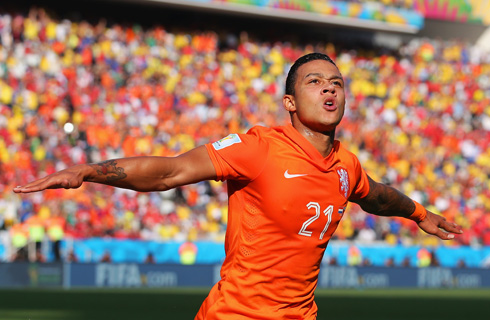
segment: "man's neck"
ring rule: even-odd
[[[333,147],[334,140],[335,136],[335,130],[324,132],[317,132],[310,129],[306,127],[302,127],[300,128],[296,128],[300,134],[304,136],[319,152],[323,157],[327,157],[330,153]]]

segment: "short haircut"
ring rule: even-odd
[[[303,56],[297,59],[291,67],[289,71],[286,79],[285,90],[285,94],[294,96],[295,92],[295,85],[297,78],[297,71],[299,67],[309,62],[316,60],[323,60],[327,61],[331,63],[337,67],[333,60],[327,55],[322,53],[311,53]]]

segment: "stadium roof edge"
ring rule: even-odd
[[[380,31],[395,32],[409,34],[416,34],[419,30],[416,26],[397,24],[379,21],[359,19],[329,15],[324,15],[308,12],[262,7],[261,8],[248,5],[214,3],[193,1],[181,0],[126,0],[126,2],[140,3],[144,2],[149,3],[165,5],[169,5],[177,7],[195,9],[204,9],[218,12],[218,11],[243,15],[285,19],[313,23],[342,26],[361,29],[368,29],[374,31]]]

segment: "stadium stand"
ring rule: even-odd
[[[227,220],[226,185],[213,181],[184,187],[167,192],[146,194],[95,185],[84,185],[81,191],[56,190],[20,197],[10,192],[13,187],[77,163],[140,155],[170,156],[179,154],[199,145],[217,140],[231,132],[244,132],[254,124],[279,125],[288,121],[288,114],[280,107],[285,76],[291,62],[305,53],[317,50],[328,53],[336,62],[347,81],[348,107],[338,137],[356,153],[372,178],[391,184],[430,208],[465,227],[466,233],[445,246],[469,246],[490,245],[490,62],[490,56],[479,47],[460,39],[446,40],[412,37],[395,50],[345,41],[322,41],[305,37],[304,41],[288,41],[286,36],[277,34],[268,41],[251,29],[242,31],[193,27],[189,28],[121,22],[103,15],[99,19],[63,16],[53,10],[32,5],[27,9],[0,11],[0,218],[3,243],[15,248],[7,260],[26,258],[24,248],[28,242],[41,242],[44,237],[54,242],[65,239],[111,238],[162,241],[223,240]],[[435,246],[443,245],[436,238],[423,235],[412,222],[400,219],[386,219],[366,214],[358,206],[351,204],[336,234],[336,240],[353,240],[362,244],[374,243]]]

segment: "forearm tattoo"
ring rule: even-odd
[[[358,203],[364,211],[383,216],[398,216],[407,217],[411,215],[415,209],[415,204],[410,198],[394,188],[386,185],[377,183],[369,178],[370,188],[368,195],[364,198],[354,202]]]
[[[90,165],[95,169],[95,170],[99,176],[105,176],[106,181],[108,182],[112,182],[116,181],[121,180],[127,177],[127,173],[124,173],[124,168],[120,167],[117,166],[117,161],[115,160],[108,160],[95,164]]]

